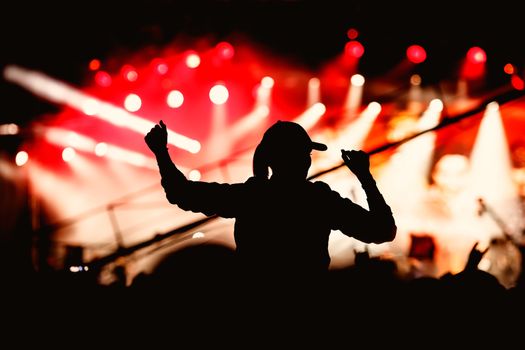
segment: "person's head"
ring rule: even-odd
[[[305,129],[297,123],[286,121],[278,121],[265,132],[262,140],[255,150],[253,162],[253,170],[256,177],[268,178],[269,172],[268,168],[271,168],[273,176],[291,179],[305,179],[307,175],[311,162],[310,154],[312,150],[318,150],[323,151],[327,149],[326,145],[312,141]]]

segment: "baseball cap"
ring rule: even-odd
[[[326,151],[327,147],[325,144],[312,141],[305,129],[300,124],[290,121],[278,121],[268,128],[264,134],[262,141],[263,144],[270,149],[283,149],[287,148],[300,149],[309,152],[312,150]]]

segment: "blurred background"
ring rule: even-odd
[[[130,286],[137,275],[150,273],[165,256],[184,247],[211,242],[233,248],[233,221],[183,211],[165,200],[156,163],[142,138],[160,118],[168,125],[170,155],[190,179],[220,182],[244,182],[252,173],[252,154],[265,129],[279,119],[300,122],[315,140],[328,144],[328,152],[314,155],[310,174],[366,208],[367,203],[359,184],[347,168],[341,168],[340,149],[362,149],[371,153],[372,171],[396,218],[399,236],[391,243],[368,245],[333,231],[329,244],[333,269],[353,265],[357,251],[394,260],[402,275],[435,277],[462,270],[473,245],[489,249],[478,267],[493,274],[505,287],[514,287],[522,267],[520,251],[524,231],[525,151],[524,49],[521,16],[514,6],[495,3],[489,7],[439,2],[404,5],[374,1],[151,1],[111,2],[96,0],[73,2],[10,2],[3,5],[3,19],[0,25],[2,52],[0,59],[2,108],[0,115],[0,217],[2,265],[6,273],[19,274],[64,271],[73,274],[96,268],[96,283],[107,285],[121,278]]]

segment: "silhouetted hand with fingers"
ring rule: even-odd
[[[346,166],[360,179],[366,176],[370,176],[370,171],[369,169],[370,165],[369,156],[366,152],[359,150],[353,150],[349,151],[345,150],[341,150],[341,156]]]
[[[167,146],[167,127],[161,119],[160,123],[154,126],[148,133],[145,137],[145,141],[148,146],[153,153],[157,153],[162,150],[165,150]]]
[[[465,270],[476,270],[478,265],[489,248],[488,247],[484,250],[480,250],[476,248],[479,242],[476,242],[472,248],[469,254],[469,255],[465,268]]]

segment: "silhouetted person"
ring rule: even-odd
[[[234,233],[237,256],[243,269],[270,277],[276,275],[291,277],[295,274],[313,277],[328,270],[330,261],[328,243],[331,230],[339,230],[349,236],[368,243],[381,243],[394,240],[397,230],[391,210],[378,189],[369,169],[369,156],[365,152],[341,150],[343,159],[348,168],[357,176],[367,196],[369,211],[340,195],[323,182],[311,182],[306,179],[311,163],[311,150],[325,151],[326,145],[312,141],[305,130],[298,124],[286,121],[278,121],[267,130],[255,151],[253,161],[253,176],[243,183],[223,184],[188,180],[172,161],[167,148],[167,129],[162,120],[145,137],[145,141],[156,156],[167,200],[185,210],[236,219]],[[269,168],[272,174],[269,178]]]

